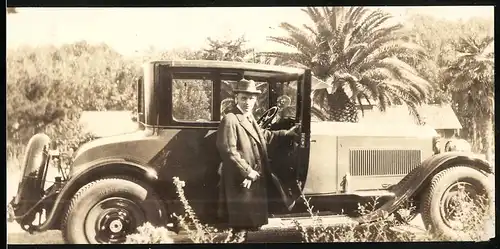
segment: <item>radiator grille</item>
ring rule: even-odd
[[[421,163],[421,150],[403,150],[393,149],[389,150],[383,149],[351,149],[349,155],[350,174],[353,176],[376,175],[392,175],[407,174]]]

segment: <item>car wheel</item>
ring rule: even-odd
[[[165,209],[160,200],[150,188],[136,180],[129,178],[117,177],[115,178],[107,178],[94,181],[82,187],[75,195],[72,199],[65,213],[62,230],[65,241],[72,244],[97,244],[122,243],[126,241],[126,236],[136,232],[136,228],[149,221],[152,225],[161,225],[165,219],[166,213]]]
[[[494,195],[493,190],[493,182],[489,177],[480,171],[467,166],[460,165],[449,168],[440,172],[433,177],[429,187],[423,195],[423,199],[421,205],[422,218],[425,226],[437,236],[442,236],[449,239],[458,240],[470,239],[470,232],[466,230],[471,225],[467,223],[467,217],[472,217],[472,214],[478,214],[473,217],[480,217],[485,212],[489,212],[494,207],[493,202]],[[470,200],[470,206],[466,206],[464,200]],[[468,197],[460,194],[465,192]],[[471,199],[463,199],[469,197]],[[476,218],[475,222],[479,221]],[[461,189],[465,191],[458,191]],[[485,198],[478,198],[481,196]]]

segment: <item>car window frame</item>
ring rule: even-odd
[[[164,87],[165,91],[162,91],[163,99],[161,106],[165,108],[160,108],[160,125],[170,128],[211,128],[216,129],[221,121],[219,120],[220,111],[213,111],[221,108],[219,104],[214,100],[219,98],[220,84],[219,70],[217,70],[206,68],[183,68],[179,67],[177,68],[170,68],[161,70],[160,82]],[[196,77],[187,77],[189,76],[193,76],[197,74],[206,75],[208,79],[212,81],[212,97],[211,120],[202,122],[198,121],[175,120],[173,114],[173,80],[177,77],[173,76],[180,73],[185,74],[185,79],[203,79]],[[176,78],[180,80],[180,77]]]
[[[249,70],[237,69],[205,68],[179,67],[171,67],[164,65],[160,67],[166,67],[159,70],[158,81],[160,84],[159,89],[162,96],[157,96],[160,100],[158,111],[158,126],[166,128],[200,128],[217,129],[222,118],[220,109],[222,100],[221,97],[222,80],[237,80],[244,77],[248,78],[245,74]],[[185,73],[186,75],[206,74],[213,83],[212,92],[212,108],[211,113],[212,119],[204,122],[196,121],[175,120],[173,116],[173,86],[174,74]],[[259,77],[251,76],[258,81],[267,81],[268,85],[269,103],[269,107],[276,105],[276,98],[278,97],[275,91],[276,87],[276,82],[283,82],[273,77]],[[199,79],[194,77],[186,77],[186,79]],[[296,119],[300,112],[296,112]],[[255,73],[261,73],[256,70]]]

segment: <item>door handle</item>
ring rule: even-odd
[[[310,142],[313,143],[318,142],[314,139],[311,139]]]

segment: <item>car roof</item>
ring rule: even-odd
[[[283,73],[288,74],[302,74],[305,72],[305,68],[300,68],[285,66],[270,65],[266,64],[252,63],[229,61],[203,60],[164,60],[160,61],[156,60],[154,61],[150,61],[146,64],[157,64],[168,65],[172,67],[184,67],[207,68],[236,69],[256,71],[273,72]]]

